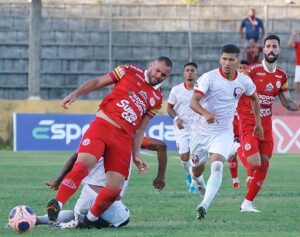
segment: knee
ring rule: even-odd
[[[223,162],[219,161],[213,161],[211,165],[211,172],[223,172],[223,166],[224,166]]]
[[[180,154],[180,157],[181,161],[188,162],[189,160],[189,153],[183,153],[185,154]]]
[[[204,170],[205,166],[204,164],[201,165],[196,167],[192,167],[192,170],[193,176],[198,177],[200,177],[202,174]]]

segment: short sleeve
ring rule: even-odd
[[[195,83],[194,87],[194,91],[197,93],[201,93],[204,94],[208,91],[209,87],[209,78],[207,73],[204,74],[200,77],[199,77]]]
[[[172,105],[175,105],[177,102],[176,94],[175,89],[176,88],[172,88],[168,99],[168,103]]]
[[[126,73],[126,67],[125,65],[121,65],[112,70],[109,74],[111,78],[112,78],[115,83],[119,81],[123,78]]]
[[[245,94],[248,96],[250,96],[255,92],[256,88],[256,87],[251,78],[247,76],[246,75],[244,79],[243,77],[243,79],[245,83]]]

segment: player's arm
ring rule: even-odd
[[[165,176],[167,164],[167,145],[162,141],[157,139],[151,138],[149,138],[149,144],[148,144],[146,149],[154,151],[157,151],[158,169],[156,178],[153,181],[153,186],[160,191],[165,187]]]
[[[59,187],[62,181],[66,175],[66,174],[70,172],[73,166],[77,159],[77,153],[74,153],[67,161],[63,167],[62,171],[61,172],[58,176],[55,181],[46,181],[46,183],[44,183],[52,189],[57,190]]]
[[[297,103],[291,99],[289,91],[285,91],[278,94],[278,95],[282,105],[289,111],[299,111],[300,109],[300,105],[297,105]]]
[[[174,109],[174,105],[169,103],[168,102],[167,109],[168,114],[174,121],[175,119],[176,124],[179,129],[184,129],[183,122],[183,120],[178,116],[177,115],[175,110]]]
[[[190,107],[191,107],[193,111],[204,117],[209,124],[211,124],[217,122],[216,117],[216,116],[208,111],[199,104],[201,103],[199,103],[204,94],[195,91],[192,98],[190,103]]]
[[[295,38],[297,34],[297,32],[293,31],[291,34],[291,35],[288,41],[288,45],[291,47],[295,47]]]
[[[144,174],[147,171],[148,167],[147,163],[144,161],[143,160],[140,155],[140,149],[146,128],[151,118],[149,116],[145,115],[144,115],[142,119],[139,127],[136,131],[133,138],[133,142],[132,151],[133,161],[138,169],[140,175]]]
[[[260,111],[260,105],[258,96],[256,91],[251,95],[249,97],[251,101],[252,107],[252,108],[255,120],[255,125],[253,133],[257,134],[261,140],[262,139],[264,138],[264,133],[261,122]]]
[[[77,97],[82,95],[86,95],[94,91],[113,84],[114,82],[113,78],[109,74],[103,76],[88,80],[72,92],[67,96],[65,97],[61,103],[61,106],[66,109],[68,109],[68,106],[66,105],[71,105],[76,99]]]

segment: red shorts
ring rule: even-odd
[[[259,139],[257,135],[253,135],[253,126],[242,126],[241,129],[240,139],[241,147],[246,158],[258,152],[259,153],[263,154],[271,158],[273,151],[274,143],[273,138],[272,127],[267,129],[268,128],[264,127],[264,140],[259,140]]]
[[[105,171],[112,171],[117,172],[123,175],[127,178],[128,176],[130,165],[132,149],[132,136],[127,133],[122,129],[120,129],[106,121],[98,117],[97,117],[91,122],[90,126],[83,136],[80,144],[78,149],[78,153],[88,153],[93,155],[99,160],[103,155],[104,159],[104,165]]]

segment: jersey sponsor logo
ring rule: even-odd
[[[145,81],[145,78],[140,75],[141,74],[136,73],[135,76],[136,76],[143,81]],[[141,83],[137,82],[138,85],[141,86]]]
[[[282,75],[276,75],[274,76],[281,79],[282,77]]]
[[[194,154],[191,155],[191,156],[193,164],[196,165],[200,162],[200,159],[198,155]]]
[[[251,144],[247,143],[244,145],[244,149],[247,151],[249,151],[251,148]]]
[[[155,99],[154,98],[150,98],[149,102],[152,107],[155,105]]]
[[[123,66],[119,66],[115,68],[115,71],[119,79],[120,78],[121,79],[125,74],[125,70]]]
[[[74,190],[78,189],[77,188],[75,183],[72,179],[66,178],[62,181],[62,185],[64,185]]]
[[[273,83],[268,83],[266,86],[265,92],[266,91],[270,91],[268,92],[273,91],[274,87],[272,84]]]
[[[161,98],[155,93],[157,92],[153,91],[153,94],[156,99],[159,100]]]
[[[87,138],[83,140],[82,145],[84,146],[88,146],[90,144],[90,140],[91,139]]]
[[[236,99],[240,98],[240,97],[243,93],[243,92],[242,88],[238,87],[235,87],[234,90],[233,95],[235,98]]]
[[[270,116],[271,114],[271,109],[269,108],[260,108],[260,116],[263,117]]]
[[[147,93],[144,91],[140,91],[139,93],[144,99],[145,100],[149,99],[148,98]]]
[[[272,105],[274,101],[275,97],[273,96],[271,96],[263,95],[260,94],[258,95],[259,99],[261,105]]]
[[[129,91],[128,93],[131,100],[135,105],[138,109],[140,113],[141,116],[145,114],[147,110],[145,103],[143,102],[141,98],[140,99],[134,91]]]
[[[129,65],[129,67],[141,73],[144,73],[144,70],[139,67],[135,65],[131,65],[133,64]]]
[[[281,86],[281,82],[279,81],[276,82],[276,87],[279,89]]]
[[[286,82],[282,85],[281,89],[288,89],[288,82]]]
[[[256,75],[259,76],[265,76],[267,74],[263,72],[257,72]]]
[[[122,100],[116,104],[118,107],[123,108],[124,112],[121,115],[121,117],[125,119],[127,122],[132,124],[135,125],[135,123],[134,123],[137,119],[138,117],[136,113],[134,111],[129,105],[130,104],[129,101],[125,100]]]

